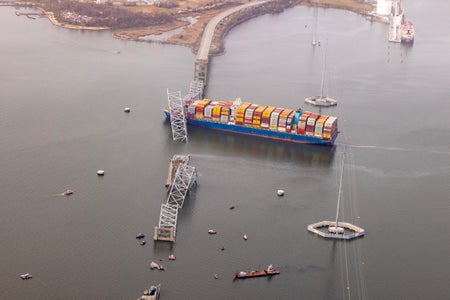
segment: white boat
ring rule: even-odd
[[[162,265],[160,265],[154,262],[151,262],[150,267],[151,269],[164,270],[165,270],[165,267]]]
[[[324,55],[322,71],[321,88],[320,96],[314,96],[305,98],[304,102],[315,106],[324,107],[336,106],[337,104],[337,100],[333,98],[326,96],[324,96],[324,92],[325,72],[326,52],[326,47]]]
[[[67,190],[62,193],[62,194],[66,196],[70,195],[74,193],[75,192],[69,189],[67,189]]]
[[[248,238],[246,234],[244,234],[243,237],[244,240],[247,240]]]
[[[27,273],[20,275],[20,278],[23,280],[27,280],[32,278],[32,275],[30,273]]]
[[[284,194],[284,190],[280,189],[278,190],[277,191],[277,195],[279,196],[283,196]]]
[[[149,289],[144,291],[142,296],[137,299],[138,300],[158,300],[160,295],[160,284],[156,285],[157,286],[152,285]]]
[[[210,235],[214,234],[217,234],[217,231],[212,229],[210,229],[209,231],[208,229],[208,234],[212,234]]]

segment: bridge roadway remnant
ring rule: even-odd
[[[263,4],[267,2],[267,0],[263,1],[258,1],[249,3],[232,8],[223,12],[212,18],[205,28],[202,37],[197,55],[195,64],[194,69],[194,81],[202,81],[205,87],[207,84],[208,58],[211,45],[215,30],[217,26],[222,20],[231,15],[239,11],[255,6]]]

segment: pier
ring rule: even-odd
[[[342,191],[342,182],[343,178],[344,166],[345,155],[343,154],[342,158],[339,185],[338,198],[336,210],[336,216],[334,221],[322,221],[308,225],[307,230],[323,238],[330,239],[334,239],[349,240],[364,236],[365,234],[365,230],[357,226],[347,222],[339,222],[339,214]],[[329,230],[321,230],[326,228]]]
[[[154,234],[153,239],[156,241],[160,241],[175,242],[176,234],[178,211],[182,207],[188,192],[197,184],[197,173],[195,167],[189,165],[189,156],[185,155],[175,155],[169,162],[169,174],[172,175],[172,170],[176,165],[176,171],[173,180],[168,178],[166,184],[169,182],[170,188],[168,197],[166,202],[161,204],[160,216],[158,225],[154,229]]]
[[[401,25],[404,20],[404,14],[399,2],[397,1],[392,2],[391,14],[389,17],[389,37],[388,35],[389,42],[395,42],[400,43],[401,41]]]

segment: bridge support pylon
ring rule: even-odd
[[[199,81],[203,82],[203,85],[206,86],[208,77],[207,78],[208,70],[208,59],[198,59],[195,61],[194,70],[194,81]]]

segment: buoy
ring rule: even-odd
[[[277,189],[277,195],[279,196],[283,196],[284,194],[284,190],[279,189],[278,191]]]
[[[103,170],[98,170],[97,173],[98,176],[104,176],[105,171]]]
[[[124,112],[128,113],[132,110],[128,107],[126,107],[125,109],[124,107]]]

